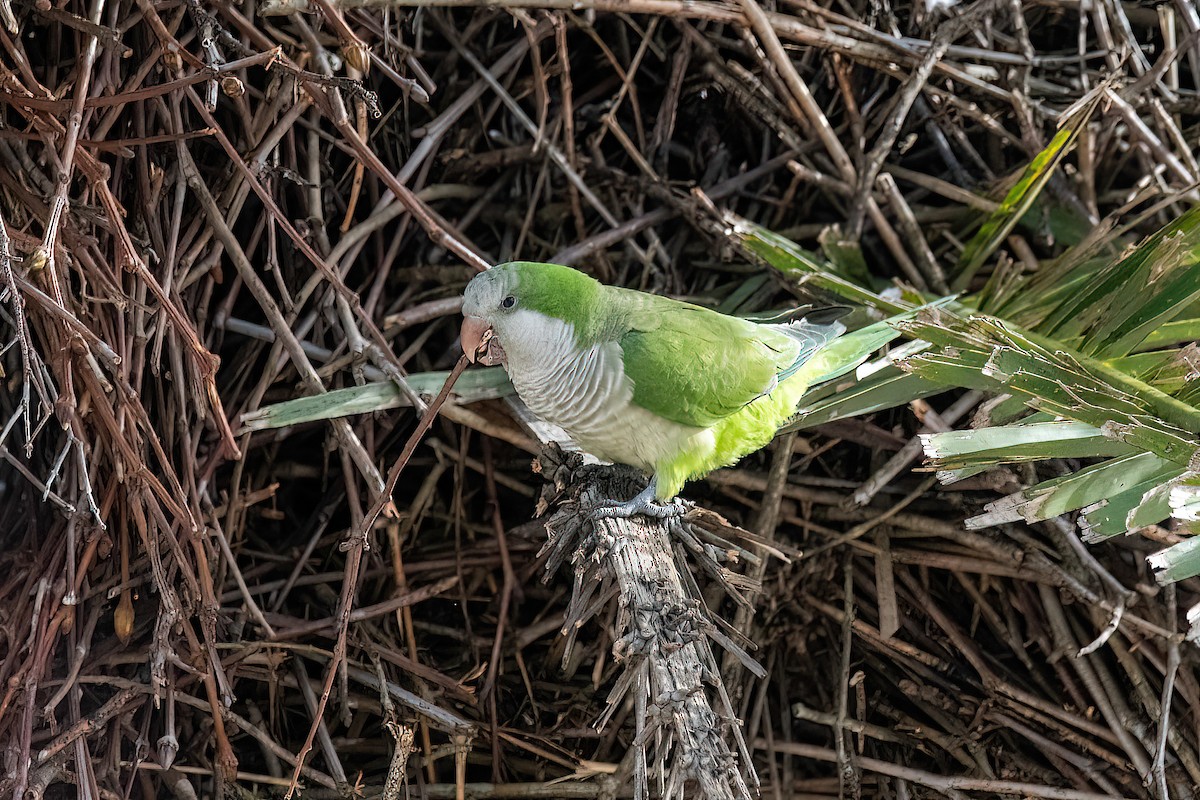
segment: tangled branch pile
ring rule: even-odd
[[[826,421],[688,492],[740,525],[741,574],[719,567],[688,595],[733,624],[720,635],[758,645],[752,657],[703,653],[705,685],[727,695],[721,753],[748,748],[719,789],[645,760],[648,709],[688,708],[689,697],[654,697],[617,662],[632,621],[609,581],[586,608],[569,604],[566,571],[541,584],[545,524],[530,520],[538,487],[528,468],[541,445],[488,383],[467,376],[419,446],[415,422],[455,361],[458,297],[474,270],[514,257],[583,265],[603,280],[748,313],[831,299],[824,289],[766,270],[728,220],[750,220],[807,246],[847,282],[948,293],[1036,271],[1068,245],[1095,253],[1166,224],[1196,198],[1200,133],[1200,15],[1191,1],[977,0],[967,3],[655,0],[372,0],[0,1],[0,794],[14,796],[158,797],[303,790],[309,796],[448,797],[606,797],[638,791],[717,797],[759,777],[765,797],[914,797],[982,792],[1053,798],[1192,797],[1199,782],[1196,649],[1184,639],[1180,610],[1198,599],[1195,578],[1160,590],[1142,555],[1182,539],[1165,526],[1088,550],[1065,518],[970,532],[958,522],[1004,492],[1077,468],[1069,459],[988,470],[946,488],[910,470],[921,452],[917,435],[966,425],[983,395],[958,392],[859,419]],[[239,420],[267,404],[369,382],[388,383],[394,410],[250,433]],[[1085,99],[1092,116],[1073,131],[1074,153],[1034,202],[1008,207],[1006,193]],[[986,216],[1009,213],[989,248],[962,249]]]

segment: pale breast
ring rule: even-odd
[[[635,466],[652,473],[656,463],[677,453],[701,429],[677,424],[653,414],[632,402],[633,386],[624,373],[620,346],[615,342],[605,342],[580,350],[574,339],[573,330],[564,322],[543,317],[535,323],[538,330],[529,337],[520,337],[513,347],[502,339],[508,358],[508,372],[520,399],[539,417],[564,429],[582,449],[603,460]],[[536,341],[537,347],[524,346]]]

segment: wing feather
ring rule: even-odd
[[[771,391],[842,330],[841,324],[816,325],[802,321],[785,325],[763,325],[671,299],[637,293],[622,293],[621,302],[626,308],[626,330],[618,339],[624,355],[624,371],[633,383],[633,402],[676,423],[707,428]]]

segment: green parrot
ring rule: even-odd
[[[464,291],[461,344],[469,360],[488,365],[503,364],[518,395],[535,415],[564,429],[581,449],[605,461],[635,466],[652,476],[646,489],[630,501],[605,503],[591,512],[596,516],[627,517],[637,514],[661,517],[682,513],[674,499],[687,481],[734,463],[766,445],[795,415],[799,401],[811,385],[845,374],[898,334],[882,322],[837,340],[847,329],[839,322],[816,323],[807,319],[777,324],[757,323],[677,300],[604,284],[568,266],[511,261],[474,276]]]

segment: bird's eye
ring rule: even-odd
[[[505,309],[509,309],[513,308],[516,304],[516,300],[515,296],[509,295],[504,298],[501,303],[501,307]]]

